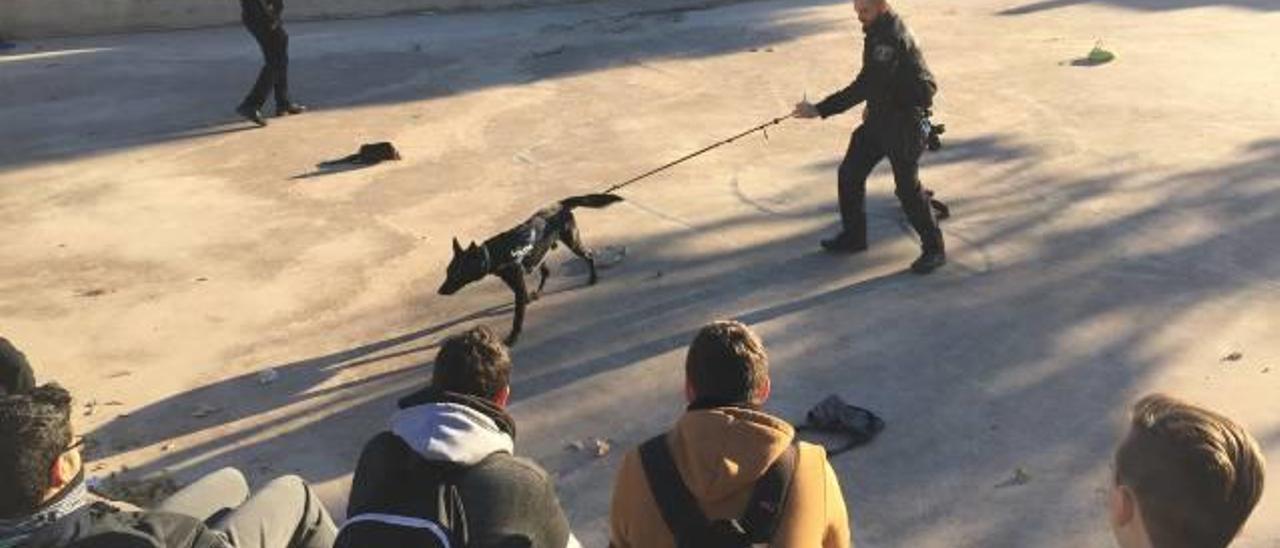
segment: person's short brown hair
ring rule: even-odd
[[[762,403],[756,401],[759,391],[768,380],[768,359],[762,340],[743,323],[731,321],[717,321],[703,327],[695,337],[688,350],[685,367],[687,379],[691,385],[697,400],[710,400],[725,403]]]
[[[512,364],[507,347],[498,336],[485,326],[479,326],[447,338],[442,343],[434,364],[432,386],[442,390],[493,399],[508,386]]]
[[[1256,442],[1242,427],[1222,415],[1161,394],[1146,396],[1133,406],[1130,432],[1115,453],[1116,484],[1131,489],[1137,499],[1142,519],[1153,546],[1164,548],[1190,547],[1201,548],[1226,547],[1236,536],[1261,496],[1264,482],[1264,459]]]

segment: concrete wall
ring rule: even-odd
[[[238,22],[240,11],[238,0],[0,0],[0,37],[8,40],[73,35],[100,34],[213,26]],[[493,9],[518,6],[574,3],[584,0],[286,0],[286,20],[372,16],[435,10]]]

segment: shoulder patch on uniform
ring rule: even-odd
[[[872,52],[872,58],[878,62],[888,62],[893,59],[895,52],[895,48],[890,45],[877,45]]]

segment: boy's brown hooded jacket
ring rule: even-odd
[[[759,411],[735,407],[721,407],[707,410],[692,410],[683,415],[665,438],[685,484],[696,498],[708,519],[738,518],[743,513],[755,483],[790,444],[795,431],[790,424]],[[802,442],[798,444],[799,456],[782,520],[771,545],[775,548],[844,548],[852,546],[850,527],[841,489],[821,447]],[[616,548],[675,548],[674,538],[663,519],[650,491],[638,451],[634,449],[624,457],[614,488],[611,511],[611,545]]]

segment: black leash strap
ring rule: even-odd
[[[627,186],[666,170],[720,147],[731,143],[741,138],[767,129],[793,117],[793,113],[782,117],[775,118],[770,121],[718,142],[652,170],[628,180],[614,185],[600,193],[604,194],[611,194]]]
[[[708,541],[716,537],[712,529],[713,524],[701,510],[695,497],[684,483],[666,441],[666,435],[662,434],[650,439],[640,446],[639,452],[649,487],[660,513],[679,547],[692,546],[701,548]],[[795,439],[757,482],[753,489],[744,515],[737,520],[737,525],[752,543],[768,544],[776,532],[786,507],[793,478],[798,465],[799,451]]]

